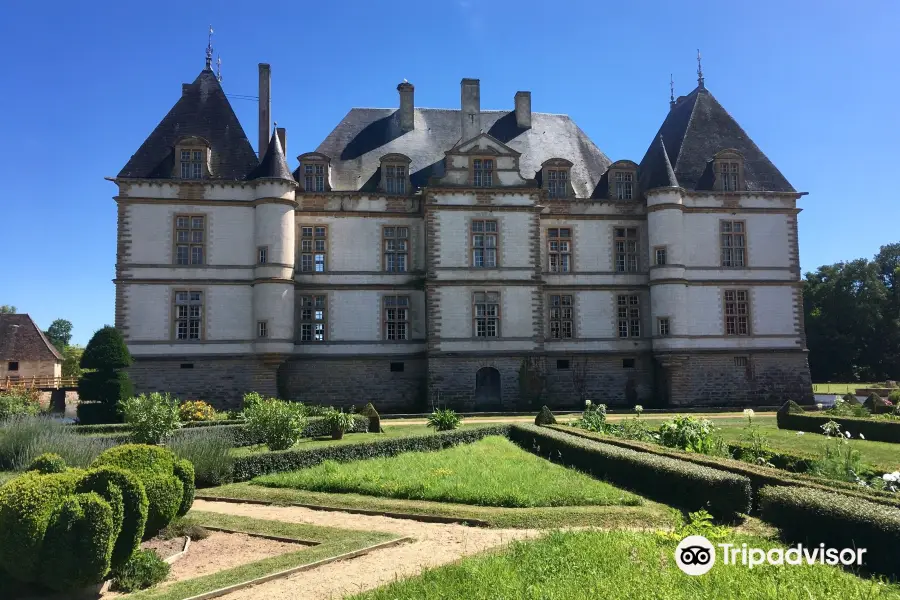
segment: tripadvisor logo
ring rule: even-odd
[[[801,544],[788,548],[774,548],[767,550],[749,547],[746,543],[738,545],[730,543],[717,544],[724,565],[742,565],[751,569],[761,565],[792,565],[811,564],[858,566],[863,565],[863,555],[868,551],[864,548],[826,548],[823,543],[816,547],[809,547]],[[705,536],[693,535],[685,538],[676,546],[675,557],[677,566],[685,573],[693,576],[702,575],[710,571],[716,562],[716,548]]]

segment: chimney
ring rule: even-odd
[[[480,83],[478,79],[471,79],[465,78],[461,80],[461,117],[462,133],[461,140],[466,141],[472,139],[481,133],[480,98]]]
[[[531,92],[527,91],[518,91],[515,95],[514,101],[516,122],[519,128],[531,128]]]
[[[259,141],[258,152],[259,160],[262,160],[270,138],[271,98],[271,69],[269,64],[263,63],[259,63]]]
[[[283,152],[287,157],[286,138],[286,128],[276,128],[276,132]]]
[[[399,111],[400,127],[403,132],[413,131],[414,127],[414,86],[405,80],[397,86],[400,97],[400,106]]]
[[[187,83],[183,83],[182,86],[182,94],[183,96],[187,93],[188,89],[191,84]]]

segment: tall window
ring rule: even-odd
[[[724,294],[725,312],[725,331],[726,335],[749,335],[749,322],[750,316],[749,295],[747,290],[725,290]]]
[[[499,292],[476,292],[474,295],[474,315],[475,337],[499,337],[500,317]]]
[[[300,268],[301,272],[324,272],[326,268],[327,242],[327,226],[301,226],[301,239]]]
[[[409,245],[409,231],[408,227],[399,227],[392,226],[383,228],[383,260],[384,270],[388,272],[406,272],[408,269]]]
[[[554,339],[567,339],[573,337],[573,295],[550,295],[550,337]]]
[[[498,226],[497,221],[483,220],[472,220],[472,263],[474,267],[482,267],[491,268],[497,266],[498,230]]]
[[[320,342],[325,341],[325,333],[327,320],[326,305],[326,296],[322,295],[305,295],[300,297],[300,342]]]
[[[667,265],[667,248],[663,246],[655,248],[655,265]]]
[[[205,217],[197,215],[180,215],[175,217],[175,263],[179,265],[204,265],[205,245]]]
[[[568,188],[567,184],[568,178],[568,169],[547,169],[548,179],[548,188],[549,196],[555,198],[560,198],[568,196]]]
[[[618,295],[617,300],[618,337],[622,338],[635,337],[640,337],[640,302],[639,295]]]
[[[743,221],[720,221],[721,243],[721,264],[725,267],[744,267],[746,264],[745,257],[746,247],[745,226]]]
[[[203,293],[199,291],[175,291],[175,305],[174,322],[175,336],[177,340],[201,340],[202,330]]]
[[[718,162],[718,175],[722,183],[722,191],[736,191],[740,190],[739,183],[740,166],[738,162]]]
[[[180,152],[181,174],[181,179],[201,179],[203,174],[203,157],[206,151],[197,149],[182,149]]]
[[[310,163],[304,165],[304,191],[309,192],[321,192],[325,191],[325,164]]]
[[[268,260],[268,246],[259,246],[258,249],[258,264],[262,265],[267,264]]]
[[[257,321],[257,338],[268,338],[268,326],[267,321]]]
[[[402,194],[406,193],[407,169],[405,166],[399,165],[386,165],[386,192],[391,193]]]
[[[638,271],[637,228],[615,228],[615,260],[617,272],[634,272]]]
[[[494,161],[491,159],[473,159],[473,185],[476,187],[491,187],[493,182]]]
[[[657,319],[658,329],[658,335],[661,337],[666,337],[670,335],[670,322],[668,317],[661,317]]]
[[[633,173],[622,171],[615,171],[615,196],[617,200],[631,200],[633,197]]]
[[[409,339],[409,297],[405,296],[384,296],[384,339],[389,340],[405,340]]]
[[[571,228],[551,228],[547,230],[549,270],[551,272],[570,272],[572,267],[572,253]]]

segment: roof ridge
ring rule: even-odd
[[[31,317],[30,314],[26,313],[27,318],[35,329],[42,340],[53,355],[60,360],[64,360],[61,354],[56,348],[49,340],[44,333],[36,323]]]
[[[684,98],[686,99],[693,95],[695,96],[688,121],[682,134],[682,137],[678,144],[677,149],[678,153],[674,165],[672,164],[673,172],[677,171],[679,161],[683,155],[683,145],[694,119],[694,115],[699,101],[699,86],[690,93]],[[669,157],[666,155],[667,161]]]
[[[423,107],[422,107],[416,106],[414,110],[440,111],[447,112],[461,112],[460,108]],[[397,111],[400,107],[375,107],[356,106],[349,110],[384,110]],[[558,116],[572,119],[568,113],[559,113],[532,111],[532,115]],[[510,113],[515,112],[515,108],[509,109],[495,109],[481,110],[480,113]]]

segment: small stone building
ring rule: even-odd
[[[63,357],[28,314],[0,314],[0,383],[29,379],[36,377],[41,379],[61,377]]]

